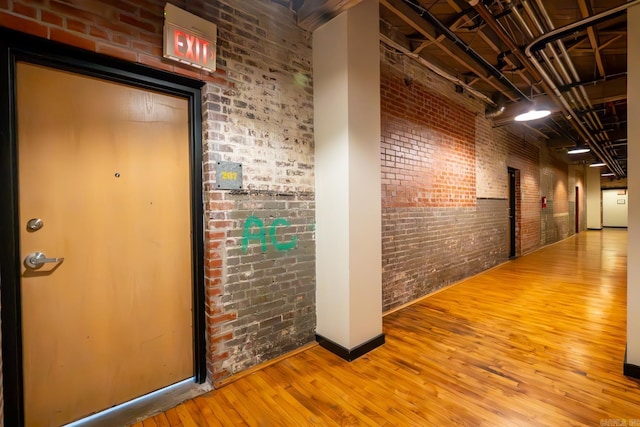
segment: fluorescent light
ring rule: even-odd
[[[600,175],[603,177],[608,177],[615,176],[615,174],[613,173],[604,173]]]
[[[581,147],[583,148],[575,148],[566,152],[569,154],[581,154],[585,153],[590,152],[590,149],[585,147]]]
[[[589,167],[601,167],[606,166],[606,164],[601,162],[599,163],[594,163],[589,165]]]
[[[547,116],[551,114],[550,110],[532,110],[525,113],[518,115],[513,119],[516,121],[529,121],[539,119]]]

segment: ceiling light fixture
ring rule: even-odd
[[[586,153],[591,151],[590,148],[584,147],[577,147],[573,149],[567,151],[568,154],[581,154]]]
[[[601,167],[606,166],[606,164],[601,162],[599,163],[594,163],[589,165],[589,167]]]
[[[541,110],[533,109],[527,112],[517,115],[514,120],[519,122],[535,120],[549,116],[551,114],[550,110],[541,109]]]
[[[615,174],[613,173],[604,173],[600,175],[603,177],[608,177],[615,176]]]

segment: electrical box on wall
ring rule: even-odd
[[[215,71],[216,65],[217,25],[168,3],[166,3],[164,11],[164,29],[163,52],[164,57],[208,71]]]

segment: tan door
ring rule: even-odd
[[[22,258],[39,251],[51,261],[32,269],[23,264],[21,284],[22,309],[25,420],[27,426],[53,426],[76,420],[193,376],[192,292],[190,217],[188,106],[184,99],[26,63],[17,64],[17,128],[19,168],[19,203]],[[41,219],[41,229],[30,230],[28,225],[30,219]],[[33,228],[38,228],[38,221],[32,221]]]

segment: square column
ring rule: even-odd
[[[602,230],[602,202],[601,179],[601,170],[598,168],[586,168],[586,204],[587,228],[591,230]]]
[[[316,202],[316,271],[317,337],[319,344],[350,361],[385,342],[382,330],[381,235],[380,96],[379,9],[378,0],[364,0],[317,29],[313,34],[313,66]]]
[[[628,197],[628,251],[627,274],[627,349],[624,374],[640,379],[640,213],[640,123],[633,119],[628,121],[628,175],[627,179],[629,192]],[[634,118],[640,116],[640,6],[634,6],[627,9],[628,77],[627,75],[628,116]]]

